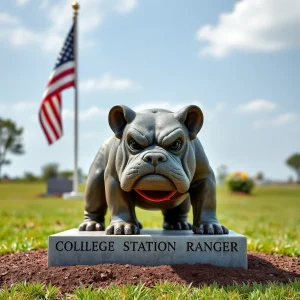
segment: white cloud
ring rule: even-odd
[[[238,111],[243,112],[262,112],[273,111],[276,109],[277,105],[274,103],[268,100],[262,99],[258,99],[251,101],[238,107]]]
[[[21,101],[17,102],[8,104],[1,104],[0,102],[0,110],[1,114],[3,112],[7,113],[24,111],[28,111],[38,107],[38,102],[28,101]]]
[[[126,78],[116,78],[111,75],[110,73],[102,75],[99,79],[94,79],[82,80],[80,83],[80,89],[84,91],[106,90],[124,90],[129,89],[138,88],[139,86],[131,80]]]
[[[78,12],[79,14],[79,28],[81,33],[86,33],[91,31],[95,29],[102,23],[104,15],[107,12],[104,5],[104,1],[94,0],[87,1],[80,1],[81,6]],[[50,5],[49,2],[44,11],[47,12],[49,19],[51,23],[51,31],[57,32],[61,32],[70,26],[72,19],[73,10],[70,1],[59,1],[54,5]]]
[[[126,14],[130,12],[137,6],[138,2],[137,0],[118,0],[115,6],[115,10],[121,14]]]
[[[12,16],[9,14],[4,12],[0,12],[0,22],[1,26],[6,25],[15,25],[19,23],[19,19],[16,17]]]
[[[235,50],[243,50],[267,52],[272,52],[291,47],[300,45],[300,36],[298,33],[300,30],[300,0],[244,0],[242,1],[237,1],[232,12],[221,14],[217,25],[205,25],[197,30],[196,36],[197,40],[207,42],[207,44],[201,49],[200,54],[221,57],[226,55]]]
[[[80,3],[79,16],[79,20],[80,32],[88,33],[94,30],[102,24],[107,16],[113,11],[122,14],[127,14],[131,12],[136,8],[137,4],[137,0],[81,0]],[[47,5],[43,4],[43,8],[48,12],[48,16],[52,24],[53,29],[57,31],[61,31],[68,27],[71,20],[72,10],[70,1],[59,1],[54,5],[50,5],[50,0]]]
[[[296,113],[285,113],[280,115],[274,120],[274,124],[279,126],[282,125],[288,124],[295,121],[297,118],[298,117]]]
[[[300,119],[300,117],[298,114],[289,112],[287,113],[283,113],[274,118],[270,119],[264,119],[258,120],[253,123],[253,127],[257,129],[263,128],[274,127],[278,127],[287,125],[292,123]]]
[[[65,28],[70,28],[72,23],[72,16],[73,12],[70,1],[62,0],[58,2],[47,1],[43,0],[40,4],[41,13],[49,23],[46,29],[38,31],[25,26],[15,17],[11,16],[4,12],[0,12],[0,24],[7,24],[6,28],[0,27],[0,39],[8,40],[13,46],[31,46],[38,47],[45,51],[53,51],[58,52],[67,33]],[[137,0],[82,0],[79,12],[79,35],[80,45],[89,46],[93,44],[89,34],[100,26],[107,17],[113,13],[122,14],[128,14],[137,6]],[[19,6],[27,4],[29,0],[20,0],[16,2]]]
[[[108,111],[101,108],[95,107],[89,107],[79,112],[79,120],[84,121],[92,120],[98,117],[101,117],[108,116]],[[74,120],[74,111],[69,109],[64,109],[62,114],[63,116],[63,120]]]
[[[29,45],[41,48],[43,50],[47,51],[51,51],[55,50],[57,53],[61,46],[63,42],[63,38],[61,34],[52,30],[53,29],[48,29],[42,32],[35,31],[25,27],[17,21],[12,22],[12,21],[8,24],[11,26],[1,27],[0,30],[0,39],[7,40],[11,45],[19,47],[23,46],[27,46]],[[1,25],[1,19],[0,22]]]
[[[0,117],[5,118],[10,118],[14,120],[17,120],[17,123],[30,121],[31,122],[36,122],[38,118],[37,113],[40,103],[39,101],[33,102],[35,101],[18,101],[20,102],[6,103],[0,103]],[[36,111],[35,113],[33,112]]]
[[[40,40],[40,36],[25,28],[20,28],[22,27],[14,29],[13,29],[10,34],[10,40],[13,45],[17,46],[21,46],[29,44],[38,43]]]
[[[70,109],[63,109],[62,114],[62,119],[65,120],[74,120],[74,111]]]
[[[16,0],[16,5],[19,6],[23,6],[28,4],[31,0]]]

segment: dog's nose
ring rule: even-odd
[[[159,163],[167,161],[167,157],[162,153],[159,153],[155,152],[153,153],[148,153],[144,155],[143,160],[146,162],[151,163],[155,168]]]

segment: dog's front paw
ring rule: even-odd
[[[228,229],[224,226],[218,223],[203,223],[199,225],[194,225],[193,224],[192,229],[195,234],[207,234],[211,235],[216,234],[222,235],[220,234],[227,234],[229,233]]]
[[[80,231],[104,231],[105,229],[104,222],[88,221],[81,223],[78,229]]]
[[[190,230],[192,229],[192,225],[186,221],[171,222],[165,221],[164,221],[163,225],[163,229],[168,230]]]
[[[106,234],[109,235],[135,235],[140,233],[140,230],[139,225],[134,224],[132,223],[122,222],[119,222],[111,224],[106,228]]]

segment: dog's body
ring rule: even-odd
[[[106,230],[106,234],[138,234],[140,227],[135,214],[135,206],[147,209],[161,209],[164,215],[164,229],[191,229],[191,225],[187,221],[187,215],[191,204],[193,209],[193,232],[200,234],[223,234],[228,233],[227,229],[219,224],[216,215],[216,196],[214,175],[200,142],[196,137],[203,124],[203,116],[201,110],[196,106],[189,106],[175,113],[166,110],[154,109],[136,113],[127,107],[123,106],[114,106],[109,113],[109,123],[116,136],[109,139],[100,149],[91,167],[88,177],[85,200],[85,221],[80,225],[79,230],[104,230],[104,217],[108,207],[111,214],[111,222]]]

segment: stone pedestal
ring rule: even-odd
[[[133,235],[129,236],[121,235],[117,236],[113,235],[107,235],[103,232],[81,232],[76,229],[72,229],[60,233],[49,236],[48,261],[48,266],[94,265],[98,264],[111,263],[139,265],[154,266],[159,265],[186,264],[209,264],[226,267],[240,267],[247,269],[248,265],[247,260],[247,241],[246,237],[232,231],[227,235],[196,235],[191,231],[171,231],[151,229],[146,229],[142,230],[140,235]]]

